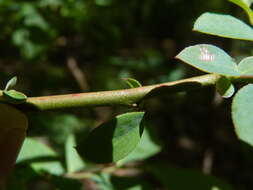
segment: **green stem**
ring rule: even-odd
[[[50,96],[36,97],[32,97],[28,98],[26,104],[30,105],[34,107],[39,110],[49,110],[65,108],[83,107],[94,106],[120,105],[129,106],[134,106],[149,95],[152,90],[165,87],[169,90],[177,91],[181,91],[191,89],[197,87],[201,87],[205,86],[214,85],[219,77],[218,75],[209,74],[205,75],[186,79],[180,80],[173,82],[169,82],[156,85],[145,86],[137,88],[119,90],[109,91],[96,92],[82,93],[63,95]]]
[[[18,105],[22,109],[27,105],[29,110],[50,110],[66,108],[82,107],[101,106],[115,105],[134,106],[139,103],[144,99],[159,95],[157,94],[163,90],[167,93],[183,91],[199,88],[206,86],[210,86],[214,85],[220,77],[219,75],[212,74],[204,75],[181,80],[153,85],[136,88],[119,90],[109,91],[96,92],[82,93],[62,95],[47,96],[37,97],[29,97],[25,104]],[[253,82],[253,76],[242,76],[239,78],[231,78],[232,82]],[[0,91],[0,101],[5,101],[2,95],[2,91]]]

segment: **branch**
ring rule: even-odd
[[[143,100],[151,97],[159,95],[159,92],[163,92],[165,90],[166,93],[176,92],[190,90],[206,86],[210,86],[214,85],[220,77],[219,75],[212,74],[204,75],[181,80],[153,85],[136,88],[119,90],[108,91],[94,92],[72,94],[62,95],[46,96],[38,97],[29,97],[25,103],[17,106],[22,109],[24,109],[24,107],[28,107],[29,110],[51,110],[67,108],[84,107],[107,106],[112,105],[135,106]],[[253,82],[253,76],[243,76],[239,78],[231,78],[232,82]],[[0,91],[0,101],[4,101],[4,98],[2,96],[2,91]]]
[[[218,75],[210,74],[171,82],[164,83],[136,88],[110,91],[94,92],[82,93],[63,95],[48,96],[36,97],[28,97],[26,104],[31,106],[39,110],[51,110],[56,109],[67,108],[97,106],[120,105],[129,106],[133,106],[135,105],[145,98],[152,97],[152,92],[156,90],[164,87],[168,90],[172,90],[173,92],[178,91],[182,91],[205,86],[214,85],[219,77]]]

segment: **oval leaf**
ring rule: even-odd
[[[17,82],[17,77],[16,76],[12,78],[8,81],[4,90],[6,90],[7,91],[15,86]]]
[[[249,40],[252,41],[253,39],[253,29],[248,25],[238,19],[234,17],[229,15],[225,15],[210,13],[204,13],[195,22],[193,30],[200,32],[218,36],[229,38],[245,40]]]
[[[0,154],[1,152],[0,161],[0,190],[2,186],[3,187],[7,177],[14,165],[21,146],[23,142],[26,135],[26,131],[28,124],[27,118],[26,117],[23,113],[16,109],[8,105],[0,103]]]
[[[234,86],[229,79],[225,77],[221,77],[221,79],[220,77],[216,84],[216,88],[220,95],[225,98],[229,98],[234,95],[235,90]]]
[[[182,51],[175,57],[205,72],[212,73],[214,73],[229,76],[239,76],[240,74],[238,70],[237,65],[229,55],[221,49],[215,46],[206,44],[199,44],[201,45],[197,45],[191,46],[186,48]]]
[[[253,121],[253,111],[252,113],[253,107],[253,84],[250,84],[240,89],[236,95],[233,100],[232,107],[232,117],[235,128],[235,131],[238,137],[243,141],[247,143],[252,146],[253,146],[253,129],[252,125]]]
[[[253,75],[253,56],[249,57],[248,57],[244,59],[239,63],[238,68],[242,76],[243,75]]]
[[[143,129],[142,121],[144,116],[144,112],[133,112],[129,113],[126,113],[118,116],[96,128],[95,128],[83,142],[76,147],[80,155],[85,159],[98,163],[107,163],[116,162],[126,157],[129,153],[133,151],[140,141]]]
[[[250,7],[250,6],[252,3],[251,1],[245,0],[228,0],[231,2],[241,7],[247,14],[251,23],[252,25],[253,23],[253,12]]]
[[[27,97],[26,95],[22,93],[15,90],[11,90],[7,91],[3,91],[3,95],[7,98],[8,102],[16,104],[22,103],[26,101]]]

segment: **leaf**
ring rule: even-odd
[[[27,98],[28,97],[24,94],[15,90],[10,90],[8,91],[3,91],[4,98],[5,97],[8,101],[8,102],[16,104],[19,104],[25,102]]]
[[[251,27],[240,20],[234,17],[229,15],[225,15],[210,13],[204,13],[195,22],[193,30],[196,31],[213,35],[229,38],[245,40],[249,40],[252,41],[253,39],[253,30]]]
[[[155,143],[151,137],[150,131],[149,131],[146,129],[144,129],[141,139],[139,143],[135,149],[129,155],[123,159],[119,161],[118,162],[119,165],[132,161],[143,160],[152,156],[160,152],[161,151],[161,147],[156,143]]]
[[[154,175],[166,188],[166,189],[175,190],[211,190],[217,189],[217,188],[221,190],[232,190],[233,188],[229,185],[213,176],[209,176],[197,171],[186,169],[176,168],[168,166],[169,165],[158,163],[160,164],[151,164],[151,166],[149,166],[149,169]]]
[[[238,68],[242,76],[243,75],[253,75],[253,56],[249,57],[248,57],[244,59],[239,63]]]
[[[77,149],[82,158],[87,159],[94,162],[101,163],[107,163],[116,162],[122,159],[132,152],[138,144],[141,138],[143,127],[142,121],[144,116],[144,112],[132,112],[130,113],[126,113],[118,116],[96,128],[95,128],[83,142],[77,146]]]
[[[7,91],[14,87],[16,85],[17,81],[17,77],[16,76],[12,78],[8,81],[4,90]]]
[[[235,91],[234,86],[228,78],[224,77],[220,77],[217,82],[216,84],[216,88],[220,95],[225,98],[230,98],[232,95],[233,97],[233,95]]]
[[[14,166],[16,159],[26,135],[26,132],[28,125],[27,117],[21,112],[15,108],[11,106],[4,104],[0,103],[0,154],[1,152],[0,161],[0,189],[8,176],[11,170]]]
[[[135,79],[131,78],[128,78],[124,79],[130,88],[137,88],[142,86],[140,82]]]
[[[246,0],[228,0],[231,2],[241,7],[247,14],[249,18],[251,24],[253,24],[253,12],[250,7],[250,6],[252,3],[252,1]]]
[[[66,162],[67,172],[72,173],[80,170],[86,166],[78,154],[75,148],[76,144],[75,137],[73,134],[68,136],[65,146],[65,152]]]
[[[253,111],[252,113],[253,107],[253,84],[249,84],[240,89],[233,99],[232,106],[232,117],[235,128],[235,131],[238,137],[243,141],[247,143],[252,146],[253,146],[253,130],[252,126],[253,120]]]
[[[236,76],[240,75],[239,71],[238,70],[237,65],[229,55],[221,49],[215,46],[206,44],[201,44],[192,46],[186,48],[175,57],[196,68],[205,72],[212,73],[214,73],[229,76]]]
[[[51,174],[53,174],[58,175],[63,174],[64,170],[59,161],[58,156],[55,151],[54,151],[48,146],[40,142],[34,138],[26,138],[24,143],[17,161],[17,163],[22,163],[26,162],[30,164],[31,168],[38,172],[45,171]]]

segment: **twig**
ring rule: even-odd
[[[79,93],[75,94],[59,95],[50,96],[34,97],[29,97],[25,103],[18,106],[21,108],[26,107],[32,110],[50,110],[66,108],[83,107],[108,106],[115,105],[119,105],[135,107],[143,100],[157,95],[160,93],[173,93],[181,91],[185,91],[206,86],[213,86],[221,76],[213,74],[208,74],[204,75],[185,79],[172,82],[163,83],[155,85],[145,86],[137,88],[118,90],[97,92]],[[231,78],[232,82],[253,82],[252,76],[243,76],[243,78]],[[2,91],[0,91],[0,101],[6,101],[2,96]]]

